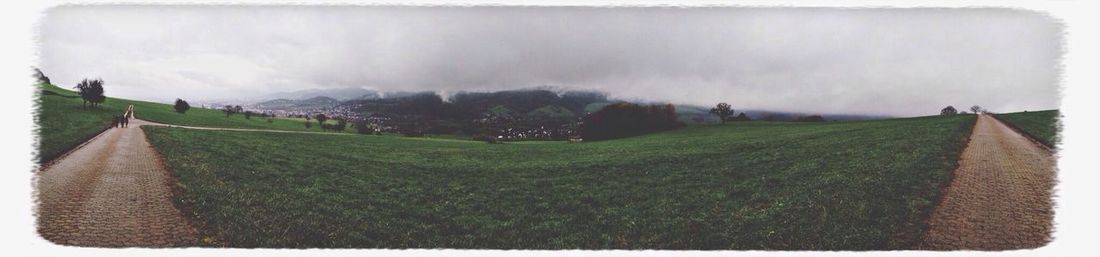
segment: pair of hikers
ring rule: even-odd
[[[114,127],[121,127],[123,128],[128,126],[128,122],[129,118],[124,115],[119,115],[114,117]]]

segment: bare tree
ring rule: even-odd
[[[730,119],[728,118],[732,116],[736,113],[729,104],[725,103],[720,103],[715,106],[717,107],[710,109],[710,113],[717,115],[720,119],[723,124]]]
[[[984,112],[982,108],[980,106],[976,105],[975,105],[971,107],[970,108],[971,113],[975,113],[976,114]]]

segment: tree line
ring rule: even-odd
[[[945,115],[967,114],[988,114],[993,113],[988,110],[978,105],[970,106],[970,113],[968,113],[965,111],[959,111],[954,107],[949,105],[942,109],[941,108],[940,115]]]
[[[650,133],[675,129],[686,125],[679,121],[674,106],[670,104],[645,106],[632,103],[621,102],[608,105],[598,111],[586,116],[580,128],[580,137],[586,140],[603,140],[634,136]]]

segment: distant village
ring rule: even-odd
[[[434,92],[401,93],[383,97],[375,92],[369,92],[362,97],[340,100],[325,96],[315,96],[293,100],[283,98],[242,105],[219,103],[206,103],[201,108],[222,110],[227,115],[239,114],[271,119],[288,118],[301,120],[304,127],[317,126],[325,130],[354,130],[360,133],[392,133],[410,136],[421,136],[427,134],[442,134],[466,136],[495,141],[538,140],[565,140],[581,138],[586,120],[591,120],[594,113],[609,105],[622,104],[635,105],[618,107],[634,110],[635,114],[619,114],[615,115],[655,116],[651,120],[663,124],[658,127],[675,127],[674,123],[689,124],[708,124],[756,120],[775,121],[814,121],[871,119],[878,117],[833,115],[828,117],[787,113],[758,112],[748,115],[744,111],[738,112],[728,105],[714,108],[683,105],[675,106],[668,104],[631,104],[621,101],[609,100],[604,93],[583,91],[558,91],[534,89],[491,92],[459,93],[451,96],[446,100]],[[716,112],[715,108],[727,108],[728,113]]]

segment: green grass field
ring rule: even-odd
[[[913,247],[924,233],[926,220],[944,186],[949,183],[959,152],[975,121],[973,114],[872,121],[816,123],[778,123],[754,122],[687,127],[679,130],[624,139],[576,144],[560,142],[532,142],[495,144],[458,140],[372,136],[349,136],[191,130],[146,126],[147,135],[177,176],[183,192],[178,199],[195,219],[205,224],[203,234],[222,244],[237,247],[296,247],[602,249],[606,248],[691,249],[907,249]]]
[[[1060,115],[1058,110],[1047,110],[1045,111],[1023,112],[1000,114],[996,115],[999,119],[1011,124],[1018,128],[1035,137],[1040,141],[1048,145],[1055,146],[1058,141],[1058,120]]]
[[[39,111],[37,116],[38,132],[40,136],[38,161],[42,162],[50,160],[102,131],[110,126],[114,115],[120,115],[128,105],[133,104],[137,118],[161,123],[194,126],[288,130],[321,132],[315,121],[312,128],[306,129],[302,121],[278,118],[269,123],[265,119],[257,117],[246,119],[240,114],[227,117],[220,110],[196,108],[192,108],[184,114],[177,113],[171,105],[149,102],[113,98],[109,98],[97,109],[84,109],[82,100],[75,92],[52,85],[40,84],[38,88],[52,93],[42,93],[38,95]]]
[[[107,101],[99,109],[82,109],[82,99],[74,92],[61,89],[51,85],[39,85],[40,89],[52,92],[52,94],[41,93],[38,97],[39,110],[36,121],[38,125],[39,145],[38,162],[43,162],[53,159],[68,149],[76,146],[111,126],[112,116],[121,114],[127,106],[115,101]]]

